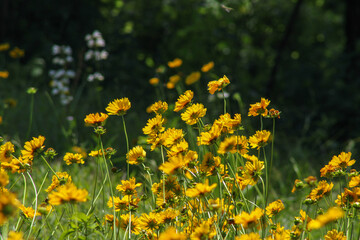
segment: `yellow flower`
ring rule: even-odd
[[[346,168],[355,164],[355,160],[350,160],[352,154],[349,151],[348,153],[342,152],[337,156],[333,156],[332,160],[328,164],[336,168],[346,169]]]
[[[9,182],[9,177],[7,173],[4,169],[0,168],[0,189],[1,189],[6,186]]]
[[[3,51],[5,51],[9,49],[10,48],[10,44],[8,43],[1,43],[0,46],[0,52]]]
[[[328,184],[325,180],[319,182],[317,187],[312,190],[308,196],[308,198],[313,199],[311,200],[317,201],[324,197],[327,193],[328,195],[332,189],[334,185],[333,183]]]
[[[73,163],[77,163],[84,164],[83,156],[81,154],[75,153],[77,154],[71,153],[66,153],[63,160],[64,160],[67,165],[71,165]]]
[[[87,156],[86,150],[84,148],[77,146],[72,146],[71,148],[72,152],[81,154],[85,159]]]
[[[194,125],[201,117],[205,116],[207,110],[204,106],[203,104],[199,103],[195,104],[194,104],[186,109],[186,111],[181,114],[181,119],[187,123],[189,125]]]
[[[175,88],[175,84],[171,82],[167,82],[166,84],[166,88],[170,89],[174,89]]]
[[[216,232],[215,228],[212,224],[207,221],[206,221],[202,223],[197,227],[195,228],[194,232],[190,235],[190,239],[193,240],[211,239],[216,236]]]
[[[186,85],[190,85],[196,82],[200,79],[201,75],[202,74],[198,71],[194,72],[191,73],[191,74],[186,77],[185,82]]]
[[[66,172],[56,172],[56,175],[53,175],[52,178],[52,182],[51,184],[45,191],[49,193],[59,186],[62,185],[63,185],[69,182],[70,184],[72,181],[71,176]]]
[[[262,173],[262,171],[264,168],[264,163],[263,161],[259,161],[257,158],[253,161],[247,161],[245,165],[245,170],[243,175],[244,179],[244,184],[249,185],[255,185],[259,179]]]
[[[269,204],[266,208],[266,213],[270,218],[277,214],[281,211],[285,209],[285,208],[281,200],[277,200]]]
[[[213,125],[210,129],[209,131],[205,132],[201,132],[199,137],[197,137],[197,145],[210,145],[216,142],[216,141],[221,134],[221,130],[219,126],[217,125]]]
[[[141,228],[146,230],[150,230],[152,231],[159,228],[162,221],[161,216],[159,213],[150,212],[149,214],[143,213],[140,218],[139,220],[140,222]]]
[[[215,187],[216,189],[217,184],[215,183],[209,186],[209,184],[208,179],[206,179],[204,184],[202,183],[197,183],[194,188],[190,188],[186,190],[186,196],[193,198],[196,197],[201,196],[199,197],[206,195],[204,194],[211,192]]]
[[[221,130],[221,132],[226,133],[232,134],[240,125],[241,123],[241,116],[240,114],[236,114],[234,115],[234,119],[231,118],[230,114],[226,113],[227,114],[220,115],[219,118],[214,121],[214,125],[218,125]]]
[[[89,156],[94,157],[100,157],[98,156],[102,157],[103,156],[103,152],[100,148],[100,150],[91,151],[89,154]],[[106,155],[106,150],[104,153],[105,157]]]
[[[210,81],[208,84],[208,90],[210,94],[214,94],[216,91],[220,91],[230,83],[229,79],[224,75],[223,77],[218,80]]]
[[[110,214],[106,214],[104,218],[105,218],[104,220],[104,224],[107,223],[111,226],[111,229],[113,229],[114,225],[114,216]],[[118,226],[119,226],[119,221],[116,217],[115,219],[115,225]]]
[[[168,161],[167,161],[160,165],[158,169],[169,175],[171,175],[177,173],[178,170],[186,166],[189,162],[184,156],[180,154],[169,158]]]
[[[246,137],[247,136],[231,136],[229,137],[224,139],[220,144],[218,151],[219,154],[226,154],[227,152],[234,153],[238,152],[238,153],[242,154],[246,154],[248,151],[248,141]]]
[[[349,187],[351,188],[354,187],[359,186],[360,182],[360,175],[352,177],[349,183]]]
[[[165,127],[163,127],[165,120],[161,115],[157,115],[156,117],[149,119],[146,126],[142,129],[144,134],[152,136],[156,135],[159,133],[164,131],[165,129]]]
[[[163,138],[163,143],[165,147],[171,148],[172,146],[177,144],[180,143],[184,136],[183,130],[181,129],[169,128],[163,133],[161,137]]]
[[[254,104],[250,104],[250,108],[249,111],[248,116],[258,116],[260,113],[263,116],[267,116],[268,112],[267,107],[270,103],[269,99],[261,98],[261,101]]]
[[[193,91],[189,90],[188,90],[181,95],[180,95],[175,104],[175,106],[174,111],[177,112],[181,110],[186,106],[192,101],[194,95]]]
[[[162,223],[163,223],[167,224],[172,222],[176,220],[176,219],[180,214],[180,212],[179,211],[172,208],[169,208],[165,209],[165,211],[158,213],[161,215],[161,219]]]
[[[182,60],[178,58],[176,58],[172,61],[169,61],[168,64],[169,67],[172,68],[176,68],[182,65]]]
[[[156,77],[152,78],[149,80],[149,83],[152,85],[157,85],[159,82],[160,81],[159,78],[154,78]]]
[[[168,109],[168,105],[167,103],[162,101],[157,101],[159,102],[156,102],[150,106],[151,113],[152,112],[153,112],[157,114],[162,114]]]
[[[9,72],[7,71],[0,71],[0,78],[4,78],[4,79],[8,78],[9,74]]]
[[[35,214],[35,210],[31,207],[25,207],[24,205],[20,205],[19,208],[22,212],[26,218],[33,219],[33,218]],[[40,216],[41,214],[38,212],[36,212],[36,216]]]
[[[85,202],[87,201],[88,191],[84,189],[79,189],[72,183],[68,182],[67,184],[60,186],[54,191],[52,191],[49,195],[49,204],[53,205],[54,206],[69,202],[70,203]]]
[[[132,208],[137,208],[137,206],[140,201],[140,199],[138,198],[132,198],[132,196],[130,195],[126,195],[121,199],[118,197],[114,197],[114,201],[110,196],[108,203],[107,201],[107,205],[110,209],[111,208],[115,205],[115,211],[128,210],[129,210],[129,206],[130,204]]]
[[[258,150],[266,145],[270,138],[271,133],[270,132],[266,130],[261,130],[263,131],[256,131],[256,133],[252,136],[249,139],[250,144],[252,148],[257,148]]]
[[[125,195],[136,195],[137,193],[136,189],[135,188],[142,186],[142,183],[137,183],[136,185],[136,179],[133,177],[128,180],[122,180],[121,182],[122,184],[117,185],[116,189],[121,192]]]
[[[136,165],[142,162],[146,156],[146,153],[142,146],[137,146],[133,148],[132,148],[126,156],[127,158],[127,162],[132,165]]]
[[[346,188],[344,188],[344,192],[337,196],[337,198],[335,201],[335,203],[342,207],[346,206],[348,203],[352,205],[355,203],[360,203],[359,201],[360,195],[360,188],[358,187],[357,187],[352,190],[352,191]]]
[[[133,233],[136,235],[140,234],[141,229],[140,224],[139,218],[133,215],[131,217],[131,233]],[[120,216],[120,228],[126,231],[129,225],[130,220],[130,216],[129,214],[125,214]]]
[[[235,240],[261,240],[261,238],[259,234],[257,233],[252,233],[254,232],[248,234],[244,234],[239,237],[236,237]]]
[[[158,240],[185,240],[187,239],[186,234],[178,232],[174,227],[168,227],[165,231],[161,233]]]
[[[180,154],[185,153],[188,149],[189,145],[187,141],[184,138],[182,141],[172,146],[168,152],[167,150],[167,153],[169,157],[176,156]]]
[[[9,52],[10,57],[15,58],[20,58],[24,56],[24,50],[21,49],[17,47],[16,47]]]
[[[8,236],[7,240],[23,240],[24,238],[23,239],[23,234],[22,232],[18,232],[10,231],[8,235]]]
[[[256,208],[256,209],[249,214],[250,213],[243,212],[239,215],[235,216],[234,220],[236,224],[241,224],[245,229],[250,228],[256,226],[259,222],[259,220],[263,215],[264,214],[262,209],[258,208]]]
[[[200,171],[206,173],[207,177],[216,173],[215,170],[220,166],[221,162],[221,158],[217,156],[212,156],[214,155],[210,152],[209,152],[204,155],[204,158],[200,166]]]
[[[207,72],[211,70],[214,66],[214,62],[212,61],[202,66],[201,71],[203,72]]]
[[[0,226],[2,226],[7,220],[7,219],[15,214],[20,204],[18,200],[16,198],[15,194],[10,192],[5,189],[1,189],[0,187]]]
[[[2,163],[7,162],[9,163],[13,159],[12,154],[13,153],[15,152],[14,147],[14,146],[11,142],[7,142],[1,146],[0,149],[0,162]]]
[[[337,207],[331,207],[327,212],[322,215],[320,215],[315,219],[310,222],[309,221],[308,228],[309,230],[318,229],[324,226],[329,223],[341,218],[344,217],[345,214],[343,210]]]
[[[131,104],[128,98],[122,98],[120,99],[116,99],[108,104],[106,111],[107,111],[109,115],[118,115],[120,116],[126,114],[127,111],[131,108]]]
[[[45,137],[41,136],[37,137],[39,138],[32,137],[34,138],[30,141],[25,142],[24,149],[25,150],[21,150],[21,155],[22,153],[23,158],[29,159],[29,161],[32,161],[35,155],[41,152],[45,147],[46,146],[43,146],[45,139]]]
[[[176,84],[180,81],[181,77],[177,74],[175,75],[173,75],[169,77],[169,82],[175,85]]]
[[[344,236],[344,233],[340,231],[339,233],[336,229],[334,229],[329,231],[328,231],[326,235],[324,237],[325,240],[346,240],[347,238],[345,234]]]
[[[108,118],[108,115],[104,113],[97,113],[93,114],[94,113],[87,115],[84,120],[85,124],[91,126],[97,126],[102,125],[104,121]]]

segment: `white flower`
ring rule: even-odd
[[[102,50],[100,53],[100,58],[104,60],[108,58],[109,53],[105,50]]]
[[[69,63],[73,62],[73,57],[71,56],[67,56],[66,59],[67,62]]]
[[[71,55],[72,54],[72,50],[70,46],[63,46],[63,50],[66,55]]]
[[[92,50],[88,50],[85,54],[85,57],[84,57],[86,61],[90,60],[91,59],[93,55],[93,51]]]
[[[94,80],[94,75],[93,74],[89,74],[88,78],[87,76],[87,81],[89,82],[93,82]]]
[[[95,38],[101,38],[102,37],[101,33],[97,30],[94,30],[93,35],[91,35]]]
[[[90,39],[87,43],[88,47],[90,48],[94,47],[94,45],[95,43],[93,39]]]
[[[60,46],[56,45],[53,45],[52,48],[52,54],[55,55],[59,54],[60,52]]]
[[[74,78],[75,76],[75,72],[72,70],[67,70],[66,75],[70,78]]]
[[[101,38],[100,38],[96,39],[96,41],[95,46],[98,47],[104,47],[105,45],[105,41]]]

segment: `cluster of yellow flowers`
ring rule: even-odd
[[[275,132],[261,128],[247,135],[243,130],[248,126],[243,126],[243,116],[239,113],[232,114],[224,113],[210,121],[204,104],[196,102],[196,96],[192,90],[188,90],[179,95],[176,102],[172,104],[162,101],[157,101],[149,107],[148,112],[153,114],[141,130],[147,139],[137,142],[130,148],[126,130],[125,116],[131,108],[131,101],[127,98],[116,99],[110,102],[103,112],[88,114],[84,119],[85,125],[93,127],[98,143],[97,147],[86,154],[80,147],[74,147],[71,151],[64,154],[62,160],[64,167],[88,165],[87,158],[96,159],[94,186],[92,190],[77,188],[72,175],[65,171],[54,171],[48,161],[58,154],[51,147],[45,151],[45,137],[39,136],[25,143],[23,149],[17,151],[13,143],[8,141],[0,146],[0,225],[4,224],[20,210],[22,218],[31,220],[30,229],[34,226],[34,222],[43,217],[47,218],[61,209],[77,203],[84,204],[91,202],[85,217],[91,218],[93,212],[97,220],[92,223],[107,237],[118,238],[122,235],[130,239],[240,239],[244,240],[263,239],[309,239],[313,234],[328,239],[345,239],[354,235],[360,206],[360,174],[354,169],[348,169],[355,164],[350,152],[334,156],[329,163],[320,172],[322,178],[345,180],[335,201],[332,200],[336,183],[326,180],[318,181],[316,177],[310,176],[303,180],[296,179],[292,192],[308,187],[311,188],[299,209],[299,216],[280,218],[281,213],[290,206],[289,198],[282,200],[269,194],[271,189],[273,150]],[[36,200],[29,205],[24,199],[22,205],[13,193],[6,188],[12,178],[9,174],[21,174],[28,177],[32,182],[31,173],[33,162],[40,158],[52,172],[50,185],[39,193],[35,190]],[[102,139],[109,116],[116,116],[122,118],[126,143],[127,151],[121,159],[126,159],[126,174],[110,160],[117,150],[110,147],[104,148]],[[250,105],[247,117],[259,117],[262,122],[267,117],[274,122],[280,117],[280,111],[269,107],[271,101],[262,97],[259,102]],[[208,90],[210,94],[223,90],[231,81],[224,75],[221,79],[208,82]],[[171,68],[178,68],[183,63],[179,58],[167,64]],[[175,127],[167,117],[173,115],[183,127]],[[46,194],[46,199],[39,204],[37,200],[39,194]],[[73,232],[80,235],[81,229],[76,221]],[[203,67],[202,72],[209,71],[214,65],[210,63]],[[315,231],[326,228],[326,234]],[[54,214],[54,218],[60,222],[59,214]],[[10,239],[15,232],[6,236]],[[124,173],[120,178],[118,172]]]

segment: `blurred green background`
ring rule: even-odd
[[[131,141],[135,142],[150,115],[145,112],[146,107],[160,98],[173,104],[179,93],[174,89],[165,89],[166,77],[175,73],[169,68],[164,75],[155,70],[177,57],[183,60],[181,71],[184,76],[200,69],[202,65],[210,61],[216,62],[212,73],[220,77],[226,74],[232,83],[228,87],[231,114],[241,112],[246,119],[248,105],[259,101],[261,97],[270,99],[273,106],[282,111],[281,119],[277,121],[277,164],[300,162],[308,162],[322,166],[329,161],[331,156],[342,151],[352,151],[354,157],[358,156],[360,125],[360,93],[360,60],[360,1],[352,0],[341,1],[331,0],[179,0],[148,1],[142,0],[76,0],[48,1],[2,0],[0,4],[0,43],[9,42],[12,48],[17,46],[25,51],[25,57],[13,60],[3,52],[0,70],[8,70],[10,74],[7,79],[0,78],[0,98],[2,102],[1,113],[4,122],[0,125],[0,135],[15,137],[21,142],[25,141],[29,121],[31,96],[25,93],[28,87],[37,87],[38,91],[34,98],[34,119],[30,136],[46,135],[47,145],[62,151],[73,145],[91,145],[88,140],[92,130],[84,127],[83,120],[87,113],[104,111],[109,102],[116,98],[128,97],[132,103],[132,109],[126,117]],[[74,101],[66,106],[61,105],[57,96],[51,95],[49,71],[53,69],[51,49],[54,44],[72,46],[74,61],[71,66],[77,74],[70,84],[70,92],[74,97]],[[86,82],[86,72],[96,68],[84,63],[83,55],[87,48],[85,34],[90,34],[95,30],[100,30],[106,43],[105,49],[109,52],[109,58],[96,67],[104,74],[105,80],[101,82]],[[203,75],[198,83],[185,87],[195,90],[196,100],[201,101],[210,109],[209,121],[214,119],[222,110],[222,101],[218,99],[219,105],[209,102],[206,86],[212,75]],[[109,120],[107,132],[118,133],[107,137],[107,145],[118,146],[123,141],[121,120]],[[154,87],[148,83],[151,77],[160,77],[160,86]],[[254,129],[259,128],[258,119],[251,119]],[[15,99],[16,107],[8,103]],[[270,121],[266,127],[271,128]]]

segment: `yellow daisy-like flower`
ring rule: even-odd
[[[139,219],[142,230],[143,229],[152,231],[155,230],[159,228],[162,221],[162,216],[158,213],[150,212],[149,214],[143,213]]]
[[[240,215],[235,216],[234,220],[236,224],[241,224],[245,229],[250,228],[255,226],[259,223],[259,219],[263,216],[264,213],[262,209],[258,208],[255,209],[255,210],[250,213],[250,214],[246,212],[242,212]]]
[[[212,156],[214,155],[210,152],[209,152],[204,155],[204,158],[200,166],[200,171],[206,173],[207,177],[208,176],[215,174],[215,169],[219,167],[221,163],[221,158],[217,156]]]
[[[175,85],[176,84],[180,81],[181,78],[182,77],[177,74],[169,77],[169,82]]]
[[[234,118],[232,119],[229,113],[225,113],[227,114],[220,115],[219,118],[214,121],[214,125],[218,125],[221,130],[222,133],[226,133],[233,134],[236,129],[240,126],[241,122],[241,115],[239,114],[235,114]]]
[[[221,133],[221,128],[217,125],[214,124],[210,129],[209,131],[205,132],[201,132],[199,137],[197,137],[197,145],[210,145],[216,142],[216,140],[220,137]]]
[[[324,237],[325,240],[346,240],[347,238],[345,234],[344,236],[344,233],[340,231],[339,233],[336,229],[334,229],[329,231],[328,231],[326,235]]]
[[[23,240],[24,238],[23,239],[23,234],[22,232],[18,232],[10,231],[8,235],[7,240]]]
[[[72,165],[70,164],[77,163],[84,164],[83,156],[81,154],[75,153],[77,154],[72,153],[68,153],[70,152],[66,153],[63,160],[64,160],[67,165]]]
[[[4,169],[0,168],[0,190],[3,186],[4,188],[9,182],[9,177],[7,173]]]
[[[181,95],[180,95],[175,104],[175,106],[174,111],[177,112],[181,110],[190,103],[191,103],[192,100],[194,95],[193,91],[189,90],[187,90]]]
[[[200,78],[201,77],[201,73],[198,71],[194,72],[191,73],[191,74],[186,77],[185,82],[186,85],[191,85],[198,81]]]
[[[131,103],[128,98],[122,98],[120,99],[116,99],[108,104],[106,111],[107,111],[109,115],[118,115],[120,116],[126,114],[126,113],[131,107]]]
[[[202,223],[197,227],[195,228],[194,232],[190,235],[190,239],[193,240],[212,239],[216,236],[216,230],[213,224],[212,224],[207,221]]]
[[[100,157],[98,156],[102,157],[103,156],[103,152],[100,148],[100,150],[91,151],[89,154],[89,156],[94,157]],[[106,152],[104,152],[105,157],[106,156]]]
[[[0,46],[0,52],[3,51],[5,51],[9,49],[10,48],[10,44],[8,43],[1,43]]]
[[[13,158],[11,154],[15,152],[14,147],[14,146],[11,142],[7,142],[1,146],[0,149],[0,162],[2,163],[7,162],[11,162],[12,158]]]
[[[144,134],[147,135],[153,136],[158,134],[159,133],[163,132],[165,129],[165,127],[163,127],[165,120],[161,115],[157,115],[156,117],[149,119],[146,126],[142,129]]]
[[[165,147],[171,148],[172,146],[177,144],[181,142],[184,136],[183,130],[181,129],[169,128],[162,134],[161,138],[163,139],[163,143]]]
[[[269,204],[266,208],[266,213],[270,218],[277,214],[281,211],[285,209],[285,208],[281,200],[277,200]]]
[[[168,156],[170,157],[185,153],[188,149],[189,145],[187,141],[184,138],[182,141],[172,146],[169,151],[167,151]]]
[[[161,219],[162,223],[163,223],[167,224],[172,222],[176,220],[176,218],[180,215],[180,211],[178,210],[176,210],[172,208],[168,208],[166,209],[165,210],[165,211],[158,213],[161,215]]]
[[[256,133],[252,136],[249,138],[249,142],[252,148],[256,148],[259,150],[260,148],[266,146],[270,138],[271,133],[270,132],[266,130],[261,130],[263,131],[256,131]]]
[[[187,239],[186,234],[178,232],[174,227],[168,227],[165,231],[161,233],[158,240],[185,240]]]
[[[168,64],[169,67],[172,68],[176,68],[181,66],[182,64],[182,60],[180,58],[176,58],[172,61],[169,61]]]
[[[121,182],[122,184],[117,185],[116,189],[121,192],[125,195],[136,195],[137,193],[136,189],[135,188],[142,186],[142,183],[136,183],[136,179],[133,177],[128,180],[122,180]]]
[[[255,185],[259,179],[262,173],[262,171],[264,168],[264,163],[263,161],[259,161],[257,158],[253,161],[247,161],[245,165],[245,169],[243,174],[244,182],[245,185]]]
[[[160,165],[158,169],[169,175],[171,175],[177,173],[178,170],[181,169],[186,166],[189,162],[190,161],[181,154],[178,155],[174,156],[169,158],[168,161],[167,161]]]
[[[35,210],[31,207],[25,207],[24,205],[20,205],[19,208],[22,212],[25,217],[29,219],[33,219],[33,218],[35,214]],[[38,212],[36,212],[36,216],[40,216],[41,214]]]
[[[203,196],[207,193],[211,192],[215,187],[216,189],[217,184],[215,183],[209,186],[209,182],[208,179],[206,179],[204,184],[202,183],[197,183],[194,188],[191,188],[187,189],[186,194],[186,196],[193,198],[196,197]]]
[[[151,113],[152,112],[153,112],[157,114],[162,114],[168,109],[168,105],[167,103],[162,101],[157,101],[159,102],[156,102],[150,106]]]
[[[17,47],[16,47],[10,51],[9,54],[11,58],[20,58],[24,56],[24,50],[21,49]]]
[[[352,177],[348,185],[349,185],[350,188],[355,187],[360,185],[360,175]]]
[[[212,61],[202,66],[201,71],[203,72],[207,72],[211,70],[214,66],[214,62]]]
[[[312,190],[308,196],[308,198],[313,199],[311,200],[317,201],[324,197],[327,193],[328,195],[332,189],[334,185],[333,183],[328,184],[325,180],[319,182],[317,187]]]
[[[157,85],[159,82],[160,81],[159,78],[153,77],[155,78],[151,78],[149,81],[150,84],[153,85]]]
[[[312,220],[307,226],[309,230],[318,229],[324,226],[329,223],[341,218],[344,217],[345,213],[344,212],[341,208],[337,207],[331,207],[327,212],[323,214],[318,216],[317,218]]]
[[[110,214],[106,214],[104,218],[104,226],[106,223],[109,224],[111,227],[112,230],[114,226],[114,216]],[[118,226],[119,226],[119,221],[116,217],[115,219],[115,225]]]
[[[250,106],[248,116],[258,116],[260,113],[263,116],[267,116],[268,112],[267,106],[270,104],[270,100],[263,98],[261,98],[261,101],[254,104],[250,104]]]
[[[328,164],[336,168],[346,169],[348,167],[353,165],[357,161],[353,160],[350,160],[351,158],[352,153],[350,152],[347,153],[343,152],[337,156],[333,156],[332,160]]]
[[[181,114],[181,119],[187,123],[189,125],[193,125],[197,123],[197,120],[198,122],[200,118],[205,116],[207,110],[204,106],[203,104],[199,103],[195,104],[194,104],[186,109],[186,111]]]
[[[84,120],[85,124],[91,126],[97,126],[102,125],[104,121],[108,118],[108,115],[104,113],[94,113],[96,114],[90,113],[92,114],[87,115]]]
[[[110,196],[108,203],[107,201],[107,205],[110,209],[111,208],[115,205],[115,211],[127,210],[129,209],[129,205],[131,205],[132,208],[137,208],[138,204],[140,201],[140,199],[138,198],[134,198],[130,195],[126,195],[121,199],[118,197],[114,197],[114,201]]]
[[[142,146],[137,146],[133,148],[132,148],[126,156],[127,158],[127,162],[132,165],[136,165],[142,162],[143,162],[144,158],[146,157],[146,153]]]
[[[129,224],[131,220],[131,233],[133,233],[136,235],[140,234],[141,230],[141,228],[139,218],[133,215],[132,214],[131,219],[130,221],[130,216],[129,214],[125,214],[120,216],[120,228],[126,231],[129,225]]]
[[[10,192],[5,189],[0,189],[0,226],[1,226],[7,221],[9,217],[13,216],[16,212],[20,204],[18,200],[16,198],[15,194]]]
[[[69,203],[85,202],[87,201],[88,191],[84,189],[79,189],[72,183],[68,182],[68,183],[59,187],[54,191],[52,191],[49,195],[49,204],[53,205],[54,206],[63,204],[68,202]]]
[[[219,154],[226,154],[227,152],[234,153],[238,152],[238,153],[242,154],[246,154],[248,151],[248,141],[246,137],[247,136],[231,136],[229,137],[224,139],[220,144],[218,151]]]
[[[252,233],[247,234],[243,234],[239,237],[235,237],[235,240],[261,240],[261,238],[259,234],[257,233],[252,232]]]
[[[41,152],[46,147],[43,145],[46,137],[40,136],[38,138],[32,137],[34,138],[30,141],[25,142],[24,149],[25,150],[21,150],[21,155],[22,153],[23,158],[29,159],[29,161],[31,161],[33,160],[35,155]]]
[[[69,182],[70,184],[72,181],[72,179],[70,175],[66,172],[56,172],[56,175],[53,175],[52,178],[52,182],[51,184],[45,191],[49,193],[59,186],[62,185],[63,185]]]
[[[220,91],[229,84],[230,84],[230,80],[224,75],[223,77],[218,80],[212,81],[211,80],[208,84],[208,90],[210,94],[214,94],[216,91]]]
[[[4,78],[5,79],[9,77],[9,72],[7,71],[0,71],[0,78]]]

